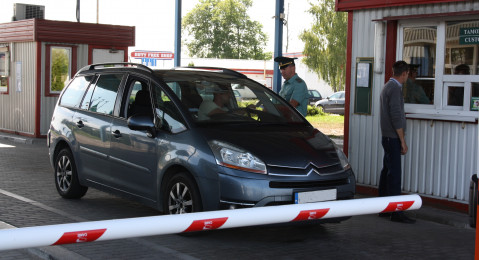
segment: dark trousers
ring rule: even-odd
[[[379,184],[379,196],[391,196],[400,195],[401,193],[401,143],[399,138],[382,137],[382,144],[384,151],[383,166],[380,177]]]

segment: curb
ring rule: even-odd
[[[18,135],[10,135],[0,134],[0,139],[11,141],[15,143],[28,144],[40,143],[44,141],[44,139],[33,138],[17,136]]]
[[[469,229],[474,230],[474,228],[470,227],[469,222],[469,216],[461,213],[438,209],[433,207],[423,205],[422,207],[424,210],[419,209],[416,213],[417,218],[423,220],[440,224],[461,228]]]

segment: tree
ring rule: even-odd
[[[303,31],[299,38],[305,43],[303,54],[306,56],[303,61],[307,66],[330,85],[334,91],[344,90],[346,62],[347,38],[347,14],[342,12],[335,12],[335,0],[317,0],[317,4],[311,3],[311,7],[308,11],[314,18],[314,22],[311,29]]]
[[[266,45],[267,35],[262,30],[262,24],[256,21],[252,21],[247,14],[247,9],[252,6],[252,0],[200,0],[193,10],[188,13],[184,18],[182,26],[185,31],[189,34],[190,38],[186,40],[186,44],[191,56],[203,58],[242,59],[255,59],[260,60],[271,58],[271,53],[264,53],[263,50]]]

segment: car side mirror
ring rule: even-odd
[[[140,114],[136,115],[134,115],[128,118],[127,123],[128,126],[131,130],[148,131],[149,135],[149,137],[154,137],[156,132],[155,127],[153,120],[150,115]]]

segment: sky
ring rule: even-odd
[[[106,24],[136,26],[136,46],[129,49],[136,50],[163,51],[174,51],[175,0],[98,0],[99,6],[99,23]],[[0,0],[0,23],[6,23],[12,20],[14,3],[21,3],[45,6],[45,20],[76,21],[76,0]],[[288,17],[289,47],[287,52],[302,52],[304,45],[298,38],[302,31],[311,27],[313,19],[307,12],[310,6],[309,0],[284,0],[285,13]],[[253,0],[253,5],[248,12],[250,19],[263,23],[263,30],[269,38],[265,51],[274,53],[274,24],[275,0]],[[80,22],[97,23],[97,0],[81,0]],[[199,0],[182,0],[182,16],[186,15],[197,4]],[[283,29],[283,52],[285,52],[287,30],[286,25]]]

